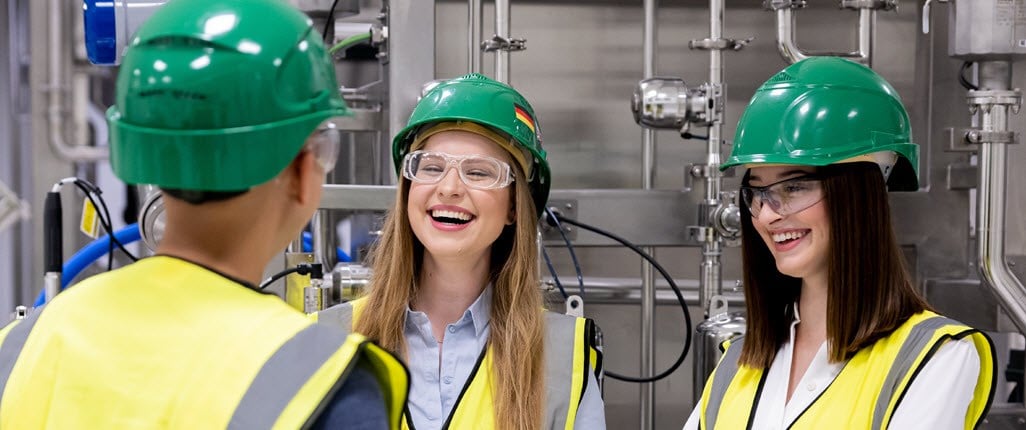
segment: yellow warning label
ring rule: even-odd
[[[99,233],[98,224],[97,211],[95,207],[89,199],[83,199],[82,217],[80,225],[80,230],[85,234],[93,238],[97,238]]]

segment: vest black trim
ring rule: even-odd
[[[475,365],[454,404],[444,424],[441,428],[444,430],[449,428],[451,422],[456,413],[459,408],[462,399],[465,394],[474,380],[479,370],[488,349],[487,344],[480,354]]]

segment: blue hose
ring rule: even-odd
[[[68,285],[80,272],[100,258],[107,254],[110,248],[110,243],[109,236],[103,236],[87,245],[77,252],[68,260],[64,264],[62,268],[61,290],[63,291]],[[128,244],[137,241],[141,238],[138,224],[134,223],[115,232],[114,236],[121,244]],[[39,307],[45,304],[45,294],[42,290],[34,303],[33,307]]]
[[[304,231],[302,234],[302,244],[303,252],[312,252],[312,237],[311,233]],[[340,247],[336,247],[336,257],[338,262],[352,262],[351,257],[344,251]]]
[[[85,246],[64,263],[62,270],[62,281],[61,290],[63,291],[68,285],[80,272],[100,258],[107,254],[110,248],[109,236],[104,236]],[[133,223],[115,232],[114,236],[121,244],[128,244],[140,240],[141,236],[137,223]],[[303,250],[309,253],[312,248],[312,238],[308,232],[303,232]],[[339,262],[351,262],[351,257],[340,248],[336,248],[336,255]],[[41,291],[32,307],[39,307],[45,304],[45,292]]]

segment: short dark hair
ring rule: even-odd
[[[816,172],[822,179],[825,205],[830,224],[828,266],[827,331],[828,356],[830,361],[839,362],[850,358],[861,349],[889,334],[912,315],[931,308],[913,284],[893,230],[885,181],[878,164],[869,162],[835,164],[817,168]],[[793,305],[800,295],[801,279],[784,275],[777,270],[774,258],[754,227],[749,208],[742,201],[742,251],[744,271],[743,278],[748,321],[748,327],[740,359],[741,364],[755,368],[769,368],[779,347],[789,340],[791,323],[794,317]],[[743,183],[748,183],[747,173]]]
[[[246,193],[249,190],[233,191],[212,191],[190,190],[167,188],[161,188],[161,191],[165,194],[184,201],[193,205],[198,205],[209,202],[222,201],[228,200]]]

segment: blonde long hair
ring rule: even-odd
[[[537,213],[523,170],[512,162],[516,180],[513,184],[515,223],[506,227],[492,246],[490,266],[490,280],[493,284],[490,336],[485,348],[491,348],[493,364],[495,427],[504,430],[535,430],[541,426],[545,391],[544,386],[543,350],[544,317],[541,311],[543,304],[537,271],[538,252],[536,245]],[[360,318],[355,324],[355,330],[375,340],[387,349],[401,355],[405,355],[404,323],[407,306],[417,293],[414,281],[422,266],[424,248],[411,229],[408,218],[407,204],[410,182],[401,176],[395,205],[386,217],[381,237],[371,251],[373,275],[365,309],[374,309],[375,318]]]

